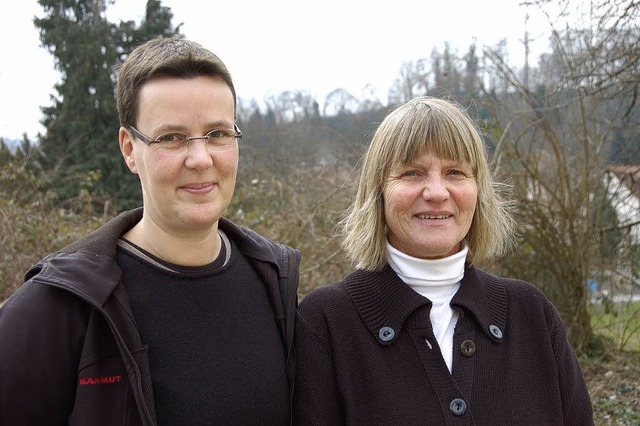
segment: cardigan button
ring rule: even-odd
[[[395,332],[392,327],[384,326],[386,327],[382,327],[379,331],[379,338],[383,341],[388,342],[386,341],[391,341],[395,336]]]
[[[467,340],[463,341],[460,347],[461,352],[463,356],[468,357],[472,357],[476,352],[476,344],[471,340]]]
[[[489,326],[489,330],[492,335],[497,339],[502,339],[503,335],[503,334],[502,330],[498,327],[492,324],[492,325]]]
[[[457,416],[461,416],[462,415],[466,412],[467,408],[467,404],[466,403],[463,399],[459,398],[456,398],[451,401],[450,405],[450,409],[451,413]]]

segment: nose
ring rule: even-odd
[[[443,201],[449,198],[449,192],[446,184],[446,180],[440,175],[430,175],[425,181],[425,185],[422,192],[422,195],[425,200],[432,201]]]
[[[191,138],[186,147],[187,156],[185,160],[185,167],[197,170],[203,170],[209,167],[214,163],[210,152],[207,146],[207,138]]]

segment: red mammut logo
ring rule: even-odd
[[[118,375],[116,376],[105,376],[99,377],[79,378],[79,385],[91,385],[112,384],[119,383],[122,376]]]

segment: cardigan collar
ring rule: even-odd
[[[429,300],[420,295],[403,282],[388,264],[383,270],[377,272],[357,270],[345,278],[345,287],[363,321],[376,340],[383,345],[388,345],[394,342],[409,316],[419,307],[432,304]],[[451,305],[460,309],[462,315],[471,313],[483,331],[492,341],[499,343],[504,339],[507,317],[507,300],[506,291],[497,278],[466,263],[464,276],[460,288],[452,300]]]

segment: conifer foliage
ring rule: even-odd
[[[39,30],[41,43],[54,57],[56,67],[62,75],[60,81],[55,87],[56,94],[52,95],[52,105],[44,108],[42,121],[47,133],[41,137],[39,142],[43,155],[42,165],[51,186],[62,200],[73,197],[78,192],[78,183],[90,175],[94,177],[93,189],[95,199],[113,200],[121,208],[140,204],[139,186],[135,177],[126,169],[118,149],[118,130],[119,126],[114,99],[114,67],[139,43],[158,36],[179,35],[179,26],[174,28],[171,22],[173,16],[169,8],[162,6],[160,1],[152,0],[147,1],[145,18],[139,25],[131,21],[114,23],[107,20],[106,9],[114,1],[104,0],[38,0],[46,15],[33,21]]]

